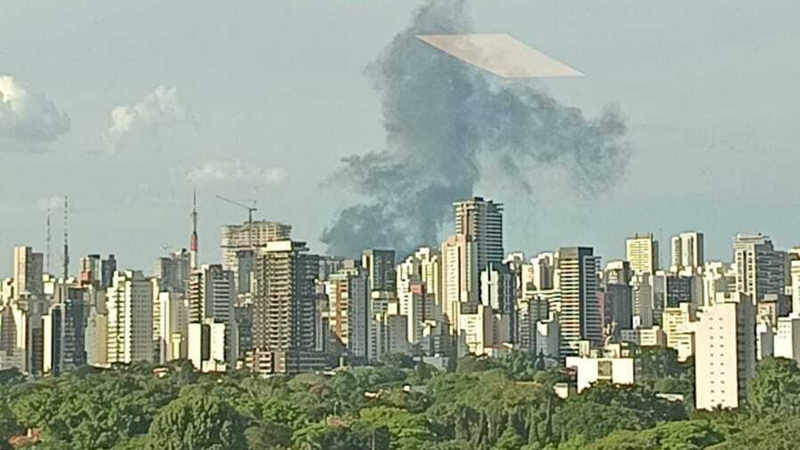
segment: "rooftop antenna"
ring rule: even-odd
[[[195,185],[193,193],[193,208],[192,212],[190,216],[192,220],[192,232],[190,240],[190,265],[192,270],[197,269],[198,239],[197,227],[198,223],[197,200],[197,191]]]
[[[68,198],[69,197],[65,196],[64,201],[64,229],[63,270],[63,275],[65,282],[68,278],[69,262],[69,257],[68,234]]]

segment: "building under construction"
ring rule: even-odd
[[[284,240],[290,239],[291,229],[291,225],[287,225],[279,222],[261,221],[253,221],[252,223],[246,222],[241,225],[227,225],[222,227],[222,240],[221,244],[223,263],[224,268],[238,273],[239,255],[240,251],[266,247],[268,242]]]

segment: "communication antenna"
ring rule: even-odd
[[[64,198],[64,237],[63,260],[63,275],[65,282],[68,277],[69,263],[69,257],[68,234],[68,198],[66,195]]]

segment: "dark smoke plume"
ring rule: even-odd
[[[452,213],[452,202],[471,197],[481,174],[479,155],[490,154],[510,176],[521,173],[520,165],[528,162],[565,169],[571,176],[577,193],[592,195],[611,187],[626,170],[627,148],[622,140],[627,128],[616,109],[608,109],[598,118],[586,119],[580,109],[562,105],[527,82],[501,83],[476,69],[429,46],[415,37],[419,34],[468,33],[471,29],[465,0],[430,0],[415,12],[412,23],[394,38],[367,70],[381,96],[386,136],[386,150],[345,158],[335,177],[364,197],[365,202],[341,210],[334,224],[323,232],[322,241],[329,245],[328,254],[351,256],[366,248],[395,248],[401,256],[421,245],[436,245],[442,224]]]

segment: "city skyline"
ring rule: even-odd
[[[686,227],[670,233],[663,232],[655,233],[649,230],[635,230],[628,234],[610,234],[617,239],[616,251],[601,253],[598,246],[590,242],[560,242],[542,246],[533,251],[506,245],[504,257],[521,253],[530,258],[556,250],[561,247],[590,247],[605,261],[630,261],[628,253],[628,241],[647,235],[658,244],[655,254],[658,270],[670,270],[674,250],[670,245],[671,241],[684,235],[698,233],[697,229]],[[154,252],[138,263],[127,263],[126,254],[114,248],[105,249],[91,248],[87,250],[76,248],[70,240],[69,267],[71,276],[76,276],[80,269],[79,258],[89,255],[114,255],[120,263],[120,269],[131,270],[141,270],[147,273],[158,272],[158,260],[176,252],[190,252],[194,233],[190,223],[185,232],[183,245],[160,245],[152,247]],[[230,248],[226,240],[230,230],[247,230],[247,220],[240,222],[233,221],[221,226],[218,236],[211,236],[206,233],[198,233],[200,245],[197,258],[197,265],[230,264]],[[12,273],[14,248],[28,246],[43,254],[44,261],[51,260],[50,274],[57,276],[63,273],[63,238],[57,225],[52,227],[51,256],[47,254],[47,243],[44,235],[41,242],[17,242],[6,249],[7,258],[0,258],[0,273]],[[707,256],[703,262],[734,262],[736,255],[735,245],[739,236],[763,237],[772,240],[776,248],[789,249],[800,247],[800,243],[785,245],[786,240],[757,230],[739,231],[729,238],[726,251],[708,254],[708,235],[700,230],[700,235],[704,237],[703,248]],[[442,237],[438,242],[417,244],[414,252],[421,248],[436,248],[450,236],[457,235],[456,222],[452,221],[441,231]],[[295,224],[259,219],[253,221],[260,227],[281,227],[293,231]],[[345,255],[331,255],[320,249],[324,244],[317,243],[318,247],[311,249],[317,254],[348,259]],[[303,236],[297,236],[292,232],[292,239],[298,238],[305,242],[314,241]],[[477,196],[472,199],[463,199],[462,203],[485,198]],[[502,235],[508,235],[508,229],[503,224]],[[398,254],[398,260],[414,254]],[[719,244],[719,239],[712,236],[710,241]],[[498,199],[485,199],[490,203]],[[396,250],[387,246],[386,250]],[[46,263],[42,263],[47,273]],[[58,216],[52,222],[58,222]]]
[[[201,242],[217,242],[221,225],[243,221],[237,210],[214,199],[217,194],[240,200],[258,199],[258,218],[290,223],[313,250],[325,253],[319,238],[341,208],[351,203],[352,195],[342,190],[322,188],[342,157],[380,149],[385,143],[378,98],[362,71],[406,22],[418,2],[377,2],[350,7],[305,1],[271,5],[243,4],[240,9],[193,5],[191,14],[151,17],[148,4],[110,6],[90,1],[64,12],[62,5],[23,7],[4,4],[0,22],[8,41],[0,56],[0,74],[13,78],[16,88],[40,93],[70,118],[68,127],[60,114],[36,153],[19,150],[19,139],[0,137],[0,191],[11,194],[0,214],[0,250],[27,243],[43,249],[46,208],[54,195],[71,197],[70,244],[73,255],[114,251],[126,267],[148,268],[163,244],[175,249],[185,247],[193,183],[199,184]],[[797,244],[790,221],[775,217],[795,207],[792,151],[798,130],[788,125],[798,99],[788,87],[799,62],[782,57],[798,46],[791,3],[779,2],[731,10],[714,1],[692,6],[697,13],[687,19],[678,5],[653,7],[620,1],[611,5],[629,12],[617,18],[596,9],[514,0],[499,8],[479,2],[470,2],[477,30],[503,30],[588,74],[583,79],[537,82],[563,103],[581,107],[591,116],[606,104],[617,103],[627,119],[633,151],[626,176],[607,195],[589,200],[567,193],[557,171],[528,168],[519,177],[535,187],[530,192],[499,176],[492,161],[482,161],[486,173],[473,192],[506,204],[506,247],[533,253],[566,245],[590,245],[606,259],[620,259],[625,252],[615,236],[651,230],[666,249],[668,237],[690,228],[705,231],[707,259],[728,259],[735,234],[759,231],[777,238],[780,249]],[[173,112],[170,124],[141,123],[140,131],[161,136],[154,142],[125,141],[110,112],[118,106],[120,117],[154,103]],[[755,186],[740,182],[748,172],[771,173]],[[198,39],[172,39],[176,23]],[[307,18],[288,30],[276,17]],[[320,49],[311,29],[331,37]],[[348,35],[321,18],[347,23]],[[53,236],[60,236],[60,214],[54,211]],[[37,41],[26,38],[33,24],[42,31]],[[258,46],[254,56],[252,42],[282,42],[281,46]],[[289,44],[279,38],[287,31],[299,36]],[[11,260],[0,258],[0,271],[9,272]],[[108,139],[121,141],[109,154]],[[679,22],[682,34],[667,34]],[[642,26],[659,32],[639,34]],[[308,160],[320,165],[309,172]],[[170,5],[176,13],[186,4]],[[31,174],[43,181],[31,184]]]

